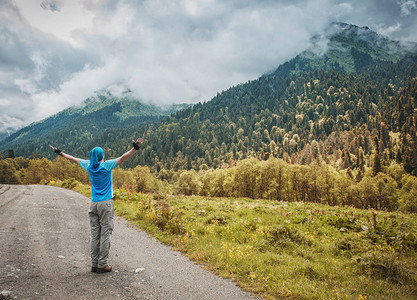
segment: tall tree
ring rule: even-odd
[[[8,149],[8,156],[6,157],[13,159],[15,158],[15,154],[14,149]]]
[[[381,162],[381,161],[380,157],[378,153],[375,153],[373,162],[372,167],[372,176],[376,176],[378,173],[382,171]]]

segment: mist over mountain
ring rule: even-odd
[[[349,73],[357,73],[374,66],[382,62],[397,62],[406,56],[417,52],[417,43],[402,44],[398,41],[394,41],[371,30],[367,27],[359,27],[355,25],[340,23],[333,23],[323,34],[314,36],[311,40],[311,46],[291,60],[278,67],[272,74],[280,76],[296,75],[315,70],[334,70]]]
[[[417,69],[417,58],[412,45],[404,46],[364,27],[335,22],[324,35],[314,37],[310,48],[272,72],[252,81],[232,87],[220,93],[211,100],[188,107],[175,107],[168,111],[152,106],[104,95],[86,100],[84,108],[72,108],[23,129],[1,142],[1,153],[6,153],[9,148],[13,148],[16,155],[27,157],[33,154],[52,158],[53,154],[46,146],[51,143],[76,156],[85,157],[91,148],[100,144],[105,150],[108,157],[115,157],[129,147],[128,140],[141,135],[146,141],[139,154],[126,164],[126,168],[139,164],[151,166],[157,171],[164,169],[182,169],[219,168],[231,162],[253,156],[263,159],[271,156],[282,158],[289,162],[305,164],[314,161],[336,161],[340,168],[363,168],[377,152],[386,162],[393,159],[402,162],[408,159],[410,167],[415,163],[409,160],[413,155],[415,105],[410,94],[414,94]]]
[[[189,104],[177,104],[164,107],[153,105],[143,104],[139,100],[131,98],[127,90],[122,96],[115,97],[110,91],[103,90],[98,92],[93,96],[87,99],[80,106],[74,106],[64,110],[59,113],[40,121],[25,127],[1,141],[0,150],[4,153],[11,148],[16,148],[17,154],[27,157],[33,154],[39,154],[46,155],[48,144],[58,144],[68,148],[81,147],[88,145],[86,149],[95,143],[95,137],[106,130],[136,126],[147,123],[157,122],[176,111],[189,107]]]

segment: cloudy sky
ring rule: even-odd
[[[46,117],[74,104],[78,104],[98,90],[109,89],[115,94],[130,88],[135,97],[146,103],[165,104],[183,102],[191,103],[210,100],[218,91],[225,90],[233,85],[255,79],[283,63],[308,47],[310,37],[321,32],[332,22],[336,21],[365,26],[399,41],[417,41],[417,0],[257,0],[28,0],[0,0],[0,133],[11,132],[23,126]]]

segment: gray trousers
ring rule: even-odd
[[[99,202],[90,202],[89,211],[89,215],[91,231],[91,238],[90,242],[91,248],[91,252],[92,266],[102,268],[106,266],[109,254],[110,244],[110,237],[112,233],[114,226],[113,222],[114,208],[114,203],[113,198],[105,201]]]

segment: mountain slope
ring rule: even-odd
[[[366,28],[360,28],[352,25],[340,24],[327,36],[330,42],[323,55],[315,54],[303,62],[299,56],[290,63],[280,66],[277,71],[263,76],[256,80],[230,88],[205,103],[200,103],[180,111],[158,123],[144,123],[123,121],[119,118],[111,128],[96,130],[81,128],[72,130],[62,135],[62,131],[56,131],[51,142],[38,139],[19,144],[17,154],[24,153],[28,156],[33,152],[52,157],[51,152],[46,148],[48,143],[55,143],[70,153],[84,157],[93,146],[100,145],[105,148],[107,157],[115,157],[130,145],[125,142],[136,136],[141,136],[146,140],[142,150],[125,164],[128,168],[139,164],[151,166],[157,171],[164,169],[198,169],[210,167],[217,168],[249,156],[266,158],[272,155],[290,162],[306,163],[323,161],[330,162],[341,168],[349,167],[363,169],[365,165],[370,166],[377,152],[383,160],[382,165],[393,159],[401,161],[404,153],[413,153],[401,148],[399,135],[403,125],[401,114],[411,115],[415,112],[410,104],[406,110],[401,108],[398,103],[408,103],[411,96],[404,92],[405,87],[412,85],[417,74],[417,57],[396,42],[390,41]],[[96,119],[94,126],[98,126],[103,118],[98,116],[106,113],[102,110],[91,113],[91,119]],[[106,114],[106,120],[116,116]]]
[[[380,35],[366,27],[360,27],[353,25],[342,23],[333,23],[323,35],[318,35],[312,38],[310,48],[289,61],[280,66],[274,73],[274,75],[281,76],[296,75],[315,70],[331,70],[342,71],[348,73],[353,73],[360,72],[368,68],[384,62],[397,62],[406,56],[416,52],[417,48],[415,44],[405,47],[397,41],[393,41],[385,37]]]
[[[401,161],[403,153],[398,136],[401,129],[398,101],[407,96],[403,88],[413,83],[417,73],[417,56],[399,44],[365,28],[344,24],[337,24],[338,30],[329,35],[330,45],[325,53],[308,59],[308,64],[300,64],[300,56],[293,60],[294,64],[283,64],[274,73],[265,75],[258,79],[232,88],[216,96],[210,101],[179,112],[162,123],[144,130],[149,145],[132,165],[139,163],[153,166],[180,169],[199,168],[205,165],[216,168],[232,161],[255,155],[261,159],[273,155],[291,162],[305,163],[333,160],[340,168],[371,166],[375,151],[388,163],[389,158]],[[332,52],[336,41],[339,48]],[[407,113],[412,115],[413,110],[409,108]]]
[[[391,151],[386,154],[394,158],[397,154],[393,146],[395,139],[390,137],[389,131],[399,132],[397,102],[403,95],[403,89],[417,74],[417,57],[399,63],[371,69],[368,74],[352,75],[331,71],[317,71],[291,77],[269,76],[227,90],[210,101],[179,112],[167,120],[155,126],[151,125],[143,132],[148,144],[136,163],[151,165],[162,162],[161,167],[174,168],[198,168],[203,164],[212,167],[221,167],[224,162],[241,159],[253,155],[263,158],[273,155],[294,162],[306,163],[332,156],[337,160],[342,153],[349,156],[350,165],[359,164],[358,157],[371,155],[376,148],[374,137],[378,138],[378,152]],[[402,68],[403,75],[410,72],[413,76],[393,77]],[[378,77],[378,72],[392,74],[393,78]]]
[[[16,155],[28,157],[32,154],[46,154],[48,144],[56,144],[67,149],[71,149],[87,144],[97,136],[109,129],[130,127],[142,124],[156,122],[168,116],[175,111],[188,107],[188,105],[174,105],[169,107],[163,108],[153,105],[146,105],[129,98],[118,98],[113,96],[109,93],[102,93],[87,99],[79,106],[74,106],[64,110],[59,113],[38,122],[36,122],[20,130],[1,141],[0,150],[4,153],[9,149],[14,149]]]

